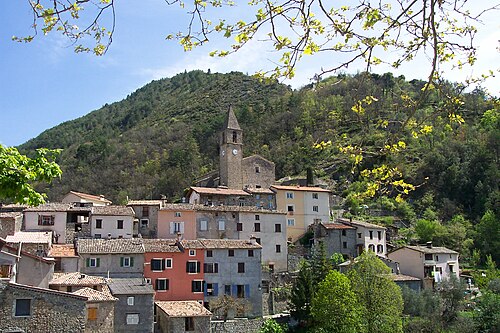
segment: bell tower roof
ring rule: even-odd
[[[228,114],[226,119],[225,128],[228,129],[237,130],[241,130],[241,129],[238,122],[231,105],[229,107]]]

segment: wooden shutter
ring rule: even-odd
[[[86,267],[90,267],[90,258],[86,258]]]
[[[162,259],[161,262],[161,269],[162,271],[165,270],[166,266],[165,261],[165,259]]]
[[[232,286],[231,290],[232,288],[232,296],[237,297],[237,285],[232,285],[231,288]]]
[[[170,222],[170,234],[174,234],[175,232],[175,224],[174,222]]]
[[[246,298],[249,298],[250,294],[250,286],[251,285],[247,284],[245,285],[244,286],[245,293],[244,297]]]
[[[100,267],[100,258],[96,258],[96,267]]]
[[[120,257],[120,267],[123,267],[124,263],[124,257]]]
[[[133,267],[134,265],[134,257],[130,257],[130,267]]]
[[[214,273],[218,273],[218,263],[214,263],[214,268],[213,271],[214,269]]]
[[[213,296],[218,296],[218,283],[213,283]]]
[[[203,268],[204,266],[203,272],[206,273],[207,273],[207,263],[204,263],[204,264]]]
[[[186,262],[186,272],[189,273],[189,262]]]
[[[201,271],[201,264],[198,260],[196,263],[196,273],[200,273]]]
[[[184,234],[184,222],[180,222],[179,225],[180,223],[180,233],[183,234]]]

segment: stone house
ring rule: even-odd
[[[109,291],[106,286],[107,286],[107,279],[103,277],[87,275],[82,273],[76,272],[71,273],[55,273],[52,280],[49,283],[49,288],[55,290],[70,292],[74,292],[84,288],[89,288],[98,291],[105,292]]]
[[[303,236],[311,225],[315,223],[323,222],[327,223],[330,219],[330,191],[319,187],[273,185],[269,188],[276,193],[276,205],[278,210],[283,211],[287,213],[287,236],[288,240],[294,242]]]
[[[13,235],[21,230],[22,225],[23,215],[21,212],[0,212],[0,238],[5,238],[9,235]]]
[[[205,290],[204,288],[206,306],[210,309],[211,303],[220,301],[221,297],[228,296],[240,305],[236,314],[237,316],[256,317],[262,316],[262,277],[261,254],[262,247],[254,240],[205,239],[207,240],[200,240],[205,247],[204,272]]]
[[[203,302],[204,298],[204,270],[203,272],[205,252],[204,245],[198,240],[147,239],[144,239],[145,254],[144,275],[151,283],[155,291],[155,300],[194,300]]]
[[[75,244],[53,244],[47,256],[55,259],[55,264],[54,271],[57,272],[71,273],[72,272],[78,272],[78,256],[76,252]]]
[[[101,291],[86,287],[79,289],[71,294],[82,296],[87,298],[86,307],[87,321],[85,329],[85,333],[112,333],[116,332],[114,327],[115,313],[115,304],[118,299],[112,296],[107,286],[106,285],[102,291]]]
[[[435,284],[448,279],[452,276],[459,279],[459,271],[458,252],[442,247],[434,247],[430,241],[424,246],[404,246],[388,254],[389,259],[399,262],[400,272],[403,274],[422,279],[424,284],[424,288],[433,287]]]
[[[90,225],[91,236],[95,238],[131,238],[138,235],[134,232],[134,211],[131,207],[123,206],[95,206],[91,208]]]
[[[7,332],[59,333],[72,332],[85,332],[87,321],[87,315],[86,311],[87,303],[87,297],[76,295],[69,293],[19,284],[0,279],[0,332]]]
[[[355,227],[340,223],[318,223],[313,225],[314,238],[314,242],[322,242],[325,246],[326,255],[329,257],[335,253],[340,253],[345,257],[349,257],[353,258],[357,256],[356,229]]]
[[[357,252],[358,255],[365,251],[369,250],[377,254],[378,256],[385,257],[387,253],[386,236],[386,228],[382,226],[362,221],[356,220],[352,220],[341,218],[336,220],[336,222],[352,226],[356,228]]]
[[[210,324],[212,313],[202,305],[195,301],[155,301],[157,316],[158,333],[182,333],[186,332],[205,333],[211,331]]]
[[[210,206],[228,206],[232,205],[241,206],[248,206],[252,205],[252,195],[249,193],[241,189],[231,189],[224,187],[209,188],[207,187],[191,187],[188,192],[187,197],[190,204]]]
[[[121,239],[77,239],[77,252],[79,256],[79,271],[86,274],[109,277],[122,278],[143,277],[144,255],[144,248],[142,239],[125,238]]]
[[[17,247],[21,244],[23,250],[32,254],[37,255],[43,257],[47,257],[52,245],[52,232],[44,231],[46,232],[30,232],[20,231],[12,235],[6,237],[6,243],[12,246]]]
[[[118,299],[115,305],[114,328],[115,332],[132,333],[152,333],[154,328],[154,291],[151,285],[145,282],[145,279],[139,278],[111,278],[108,284],[111,291],[112,295]]]
[[[188,204],[165,204],[158,214],[158,238],[165,239],[177,239],[178,235],[186,239],[197,239],[196,226],[196,217],[194,205]]]
[[[239,222],[239,212],[238,210],[240,206],[236,205],[210,206],[195,205],[196,217],[196,234],[197,238],[208,239],[223,239],[227,238],[232,239],[237,239],[238,234],[237,230]]]
[[[276,210],[276,198],[274,192],[268,188],[252,188],[248,187],[243,189],[252,196],[252,197],[245,200],[249,203],[248,206],[252,206],[261,209],[272,210]]]
[[[163,206],[163,200],[129,200],[126,207],[131,207],[134,211],[136,220],[138,218],[138,224],[137,226],[138,230],[134,230],[134,234],[139,234],[145,238],[158,238],[158,217],[159,211]]]

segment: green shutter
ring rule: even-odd
[[[100,258],[97,258],[96,261],[96,267],[100,267]]]
[[[120,267],[123,267],[124,262],[124,258],[122,257],[120,257]]]
[[[134,258],[132,257],[130,257],[130,266],[133,267],[134,265]]]
[[[86,258],[86,267],[90,267],[90,258]]]

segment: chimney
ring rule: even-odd
[[[428,248],[432,248],[432,241],[430,241],[426,243],[426,247]]]
[[[256,245],[258,244],[257,241],[256,237],[253,235],[252,234],[250,238],[250,242],[252,245]]]

